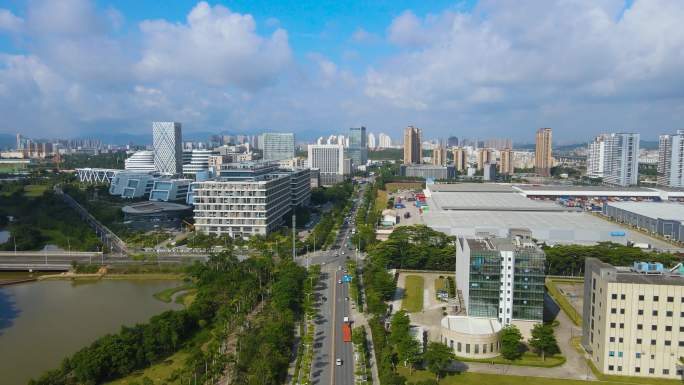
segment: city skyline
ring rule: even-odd
[[[532,143],[537,127],[553,127],[557,143],[586,142],[603,131],[636,132],[645,140],[657,140],[658,134],[681,130],[682,77],[680,52],[684,46],[684,31],[678,22],[684,14],[684,3],[668,1],[554,2],[527,1],[517,5],[482,1],[413,3],[405,1],[371,4],[353,2],[344,6],[323,2],[311,6],[304,12],[302,4],[235,1],[226,5],[182,0],[163,10],[126,0],[112,5],[84,0],[60,1],[16,1],[0,7],[0,86],[13,92],[0,92],[0,133],[73,137],[145,133],[151,121],[172,120],[183,122],[185,132],[291,132],[304,139],[312,139],[332,130],[342,132],[364,124],[370,132],[384,132],[397,139],[408,124],[423,128],[427,137],[469,136],[472,131],[483,137],[511,137],[515,143]],[[541,18],[551,21],[542,27],[533,21]],[[437,67],[428,65],[438,59],[443,63]]]

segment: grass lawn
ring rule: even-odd
[[[29,197],[37,197],[43,195],[43,193],[50,187],[47,185],[27,185],[25,186],[24,187],[24,196]]]
[[[189,285],[182,285],[180,286],[166,289],[154,294],[154,297],[159,300],[163,302],[169,303],[172,301],[173,295],[179,292],[188,290],[191,286]]]
[[[435,288],[435,292],[444,291],[448,290],[447,289],[447,282],[446,278],[436,278],[434,282]]]
[[[408,312],[420,312],[423,307],[423,297],[424,281],[423,277],[414,275],[407,275],[405,281],[405,290],[404,297],[402,301],[402,309]]]
[[[179,351],[162,362],[155,364],[148,368],[133,373],[120,379],[107,383],[107,385],[127,385],[135,383],[140,384],[143,378],[147,377],[152,380],[155,385],[160,384],[164,384],[171,385],[180,384],[180,380],[172,381],[168,380],[173,371],[181,367],[188,358],[189,357],[189,353],[185,351]]]
[[[545,285],[549,294],[575,325],[581,326],[582,322],[582,316],[570,303],[564,295],[562,295],[555,285],[554,279],[548,278],[545,281]]]
[[[459,361],[468,362],[475,362],[490,363],[521,366],[546,367],[554,367],[559,366],[566,362],[566,358],[562,356],[558,355],[550,357],[548,355],[544,361],[540,356],[531,352],[525,352],[520,360],[510,361],[505,359],[501,356],[489,359],[480,359],[458,358]]]
[[[387,206],[388,198],[388,194],[386,191],[382,190],[378,190],[377,193],[375,204],[375,208],[382,210],[384,210]]]
[[[676,380],[667,380],[644,378],[636,378],[641,382],[633,382],[634,377],[616,378],[599,382],[593,381],[574,380],[534,377],[475,373],[471,373],[456,374],[448,375],[439,382],[440,385],[528,385],[589,385],[593,384],[612,385],[644,384],[657,385],[671,385],[680,384],[683,382]],[[408,376],[408,370],[400,366],[399,372],[408,379],[407,383],[415,382],[430,379],[435,379],[435,375],[427,371],[414,371],[413,375]]]
[[[423,190],[423,182],[391,182],[385,184],[385,190],[390,193],[394,192],[398,190]]]

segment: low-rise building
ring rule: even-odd
[[[148,197],[157,178],[152,173],[132,171],[120,171],[115,173],[111,181],[109,191],[110,195],[120,196],[124,198],[132,199]]]
[[[500,355],[500,343],[499,334],[502,328],[501,324],[496,319],[461,316],[447,316],[441,319],[441,342],[449,346],[457,357],[470,358],[492,358]]]
[[[158,179],[160,180],[155,180],[151,191],[149,199],[153,201],[176,202],[185,202],[188,194],[189,186],[194,180],[188,179]]]
[[[456,171],[453,165],[445,166],[425,164],[412,164],[408,165],[400,165],[400,172],[401,176],[410,177],[416,177],[428,179],[429,178],[437,180],[444,179],[451,179],[456,177]]]
[[[616,267],[594,258],[586,258],[585,263],[582,345],[589,354],[592,362],[600,372],[605,374],[657,378],[681,379],[684,374],[684,366],[679,359],[684,356],[684,280],[681,264],[669,271],[657,263],[636,263],[630,267]]]
[[[667,239],[678,241],[684,241],[684,205],[678,203],[660,202],[605,202],[603,208],[603,214],[621,223],[626,223],[651,233],[659,235]]]
[[[136,230],[147,231],[158,229],[176,229],[181,227],[182,219],[192,215],[191,207],[186,205],[167,202],[145,201],[131,204],[123,207],[122,211],[124,215],[124,224],[131,228]]]

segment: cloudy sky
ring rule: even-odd
[[[531,142],[537,127],[552,127],[558,142],[581,142],[600,132],[637,131],[647,140],[684,127],[684,0],[553,0],[407,1],[399,0],[357,1],[309,0],[285,1],[248,0],[217,2],[150,0],[0,0],[0,132],[44,137],[95,136],[114,132],[137,134],[150,133],[152,120],[182,121],[185,132],[229,132],[294,131],[302,140],[360,125],[399,138],[401,129],[409,124],[421,126],[429,137],[510,137],[519,142]]]

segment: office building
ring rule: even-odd
[[[414,164],[420,164],[422,160],[422,131],[420,128],[416,128],[412,126],[410,126],[404,129],[404,156],[403,160],[405,165]]]
[[[669,271],[660,263],[636,262],[630,267],[618,267],[588,257],[585,261],[582,336],[582,344],[595,367],[603,374],[657,378],[682,379],[684,365],[679,361],[684,354],[684,277],[681,263]]]
[[[536,137],[535,160],[535,172],[541,176],[550,176],[550,170],[553,165],[552,150],[552,128],[541,128],[537,130]]]
[[[639,134],[629,133],[616,133],[612,134],[603,134],[598,136],[589,144],[587,152],[587,176],[593,178],[602,178],[604,183],[620,186],[636,185],[638,181]]]
[[[183,174],[185,175],[194,177],[199,172],[204,171],[208,171],[210,167],[210,159],[218,153],[211,150],[203,149],[195,149],[190,151],[185,151],[183,154]],[[215,165],[215,159],[212,159],[212,165]]]
[[[192,183],[191,193],[194,206],[195,228],[200,232],[220,235],[227,234],[233,237],[248,237],[256,234],[265,235],[277,230],[283,222],[284,215],[292,209],[293,203],[301,200],[297,194],[310,194],[310,189],[299,190],[301,174],[295,174],[295,182],[291,173],[279,172],[276,164],[259,162],[225,165],[221,171],[221,176],[213,180]]]
[[[350,174],[350,160],[346,156],[344,147],[340,144],[336,145],[308,145],[308,164],[310,168],[319,170],[320,183],[324,186],[329,186],[344,181]]]
[[[294,158],[295,154],[295,138],[293,133],[262,133],[263,143],[263,161],[275,161]]]
[[[368,133],[368,147],[369,149],[373,149],[377,148],[376,136],[372,133]]]
[[[148,197],[152,189],[154,182],[157,178],[152,173],[133,171],[119,171],[114,174],[109,189],[110,195],[120,196],[120,197],[130,199]]]
[[[191,179],[159,179],[154,181],[152,188],[149,194],[149,200],[153,201],[174,202],[186,202],[189,186],[194,181]]]
[[[432,153],[432,164],[435,165],[441,166],[445,164],[446,162],[446,151],[444,147],[440,144],[439,144],[433,148]]]
[[[153,122],[153,136],[154,162],[156,171],[162,174],[173,175],[178,175],[182,173],[182,141],[181,124],[177,122]]]
[[[458,237],[456,244],[456,285],[463,297],[463,304],[469,317],[493,318],[503,325],[516,324],[524,334],[529,333],[534,324],[542,322],[544,303],[545,253],[532,241],[530,230],[520,229],[511,229],[507,238],[499,238],[491,236],[484,236],[473,238]]]
[[[348,156],[351,160],[353,167],[365,166],[368,159],[368,148],[366,128],[362,126],[361,127],[351,128],[348,139],[349,140],[348,151]]]
[[[140,231],[149,231],[163,229],[177,229],[181,228],[183,218],[192,216],[192,207],[178,203],[150,201],[144,201],[131,204],[123,207],[122,211],[124,215],[124,222],[128,228]]]
[[[497,176],[496,171],[497,167],[496,163],[485,163],[483,167],[483,180],[486,181],[495,181]]]
[[[676,188],[680,188],[684,187],[684,130],[678,130],[675,135],[661,135],[659,138],[659,146],[657,172],[658,173],[657,180],[658,185]]]
[[[509,147],[500,151],[500,155],[499,172],[503,175],[510,175],[514,174],[515,170],[514,161],[514,153]]]
[[[378,136],[378,147],[381,148],[388,148],[392,147],[392,142],[391,137],[381,132]]]
[[[483,169],[485,164],[491,163],[495,163],[496,161],[493,150],[488,148],[482,148],[477,151],[477,167],[478,171]]]
[[[407,177],[417,177],[426,179],[441,180],[455,178],[456,174],[455,168],[452,166],[446,166],[423,164],[417,165],[400,165],[400,175]]]
[[[461,173],[465,171],[468,165],[468,158],[467,153],[465,149],[461,147],[457,147],[452,150],[453,154],[454,164],[456,171]]]
[[[290,179],[291,203],[292,207],[302,207],[310,204],[311,190],[311,170],[308,168],[292,168],[290,169],[280,169],[279,172],[285,175],[289,175]]]
[[[156,171],[154,159],[154,151],[148,151],[144,150],[142,151],[138,151],[132,154],[125,161],[125,166],[124,166],[126,170],[144,172],[152,172]]]
[[[455,136],[449,136],[447,140],[447,147],[452,148],[450,147],[455,147],[459,146],[459,141],[457,137]]]

